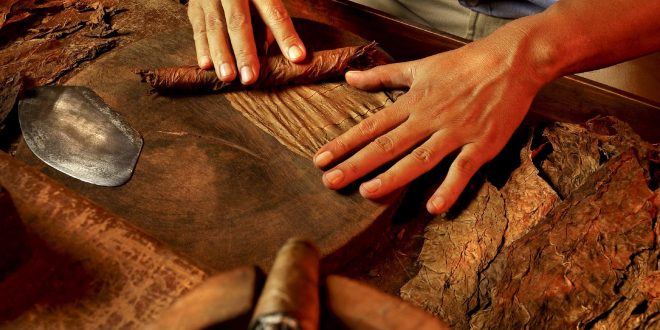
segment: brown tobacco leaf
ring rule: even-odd
[[[599,161],[600,157],[598,149],[598,142],[592,135],[588,134],[586,129],[574,124],[557,123],[543,131],[543,136],[547,138],[553,147],[553,151],[541,165],[543,170],[553,186],[555,187],[562,198],[566,198],[571,192],[579,187],[587,180],[588,176],[594,172],[600,166]]]
[[[656,245],[655,249],[644,251],[633,257],[634,265],[629,267],[628,280],[621,286],[620,291],[625,298],[618,301],[607,315],[594,324],[594,329],[653,329],[660,328],[660,271],[658,271],[660,258],[660,250]],[[660,189],[655,192],[654,204],[656,208],[655,231],[656,242],[660,232],[660,224],[657,210],[660,206]]]
[[[100,54],[116,46],[118,41],[114,39],[101,40],[95,37],[112,35],[114,30],[110,22],[110,18],[120,11],[116,8],[107,6],[115,1],[21,1],[12,6],[8,18],[27,13],[32,18],[25,24],[13,25],[11,29],[4,29],[0,31],[7,40],[15,40],[0,50],[0,82],[16,74],[24,76],[28,88],[34,86],[44,85],[54,82],[81,63],[94,58]],[[86,33],[84,27],[90,28]],[[87,36],[94,35],[94,39]]]
[[[111,23],[111,17],[125,10],[117,7],[111,7],[107,8],[99,2],[92,4],[95,10],[88,23],[88,31],[85,36],[88,36],[98,38],[105,38],[113,36],[119,33],[117,29],[115,29]]]
[[[52,15],[56,15],[66,7],[64,2],[60,0],[40,1],[27,1],[10,1],[10,5],[5,8],[6,12],[5,20],[0,26],[0,33],[6,40],[13,40],[20,36],[23,36],[32,27],[38,26],[41,22],[43,18]],[[25,37],[26,41],[34,37]]]
[[[382,92],[371,93],[353,88],[345,83],[330,82],[321,84],[294,86],[282,89],[264,90],[251,90],[236,92],[229,92],[224,94],[233,107],[254,124],[271,135],[293,152],[310,159],[320,147],[351,127],[393,102],[387,94]],[[304,116],[299,115],[304,112]]]
[[[503,236],[508,223],[504,215],[504,202],[500,194],[494,186],[486,181],[466,208],[456,218],[450,219],[445,216],[439,216],[427,226],[424,236],[425,242],[419,257],[421,268],[417,275],[401,288],[401,297],[406,300],[422,307],[449,323],[453,329],[466,329],[469,321],[468,313],[474,308],[478,306],[477,291],[481,273],[496,255],[503,241]]]
[[[657,270],[660,251],[656,249],[643,251],[635,255],[632,259],[632,263],[627,269],[628,271],[626,280],[618,290],[622,298],[615,302],[611,309],[605,313],[597,321],[593,323],[593,329],[654,329],[660,326],[660,300],[657,295],[660,291],[660,277]]]
[[[49,37],[47,38],[61,38],[67,35],[75,32],[87,27],[87,36],[98,37],[107,37],[117,33],[109,22],[110,18],[122,10],[115,7],[109,8],[104,7],[101,3],[97,2],[87,6],[79,5],[66,8],[56,14],[45,17],[38,26],[28,30],[31,32],[29,39]]]
[[[508,226],[505,237],[505,246],[509,245],[521,237],[547,215],[559,200],[559,196],[545,180],[539,176],[539,172],[532,160],[531,139],[527,145],[523,148],[520,155],[521,159],[521,165],[512,173],[510,178],[501,190],[502,195],[505,201],[506,216],[508,220]]]
[[[38,26],[29,30],[32,34],[29,39],[49,37],[56,38],[60,38],[79,30],[85,26],[85,21],[89,19],[90,13],[88,12],[81,12],[74,8],[68,8],[63,10],[57,15],[48,16],[44,18]]]
[[[644,150],[657,148],[658,147],[645,141],[638,136],[628,124],[614,117],[608,116],[600,116],[587,121],[586,126],[602,143],[600,147],[607,156],[613,157],[632,148]]]
[[[7,117],[13,108],[20,93],[22,88],[22,82],[20,76],[16,75],[3,82],[0,88],[0,131],[2,131],[4,127],[4,122]]]
[[[636,158],[628,152],[609,161],[590,177],[564,201],[557,206],[547,217],[524,236],[503,250],[484,273],[484,278],[480,285],[481,303],[480,310],[471,319],[472,328],[572,328],[588,326],[606,317],[611,309],[629,298],[621,293],[626,286],[636,281],[637,275],[653,263],[656,270],[657,263],[645,262],[644,253],[654,247],[655,237],[653,223],[657,210],[652,201],[655,194],[648,189],[643,170]]]
[[[21,0],[5,0],[0,2],[0,30],[4,25],[7,20],[12,8],[14,4]]]
[[[644,278],[642,280],[640,284],[640,290],[645,293],[646,297],[650,300],[660,300],[660,271],[654,271],[649,274]]]
[[[633,152],[638,158],[648,177],[652,178],[653,174],[649,164],[660,164],[660,145],[648,143],[636,134],[628,124],[615,118],[616,117],[597,117],[588,121],[584,127],[574,124],[558,123],[546,129],[544,135],[552,145],[553,151],[542,164],[542,169],[561,196],[565,197],[580,186],[588,176],[592,173],[606,160],[626,152]]]
[[[347,47],[330,50],[316,51],[309,55],[306,61],[299,63],[293,63],[281,54],[268,57],[261,67],[259,78],[254,85],[247,87],[236,81],[226,83],[218,79],[214,71],[201,69],[195,66],[187,66],[135,71],[142,77],[142,81],[149,83],[152,88],[160,92],[191,91],[212,91],[237,90],[249,88],[256,88],[260,89],[286,85],[296,85],[312,83],[341,77],[348,69],[363,69],[386,63],[387,56],[377,49],[375,42],[360,46]]]
[[[1,74],[10,73],[19,73],[26,79],[26,88],[44,85],[52,83],[67,72],[76,67],[81,63],[92,59],[116,46],[119,41],[112,39],[94,39],[77,36],[65,42],[58,40],[34,39],[22,43],[18,46],[0,51],[0,79],[7,79]]]
[[[652,180],[658,180],[651,172],[651,164],[660,164],[660,144],[652,144],[645,141],[638,135],[634,132],[630,126],[624,122],[614,117],[597,117],[586,122],[586,126],[594,137],[599,140],[599,148],[606,158],[611,158],[623,153],[632,151],[639,159],[648,177]]]

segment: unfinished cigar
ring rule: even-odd
[[[259,77],[255,85],[245,86],[236,80],[228,83],[221,81],[213,70],[203,70],[196,66],[189,66],[161,68],[150,70],[138,70],[135,72],[142,77],[142,81],[149,83],[157,92],[196,91],[203,91],[207,92],[237,90],[249,88],[267,88],[285,85],[304,84],[338,78],[350,69],[362,70],[389,62],[389,57],[378,49],[374,41],[366,45],[314,52],[302,63],[292,63],[281,54],[269,57],[264,62],[261,67]]]
[[[258,301],[250,325],[250,329],[257,330],[305,330],[318,329],[320,313],[319,300],[319,252],[312,243],[296,238],[288,240],[278,253]]]

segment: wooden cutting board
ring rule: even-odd
[[[378,203],[363,199],[354,187],[341,192],[328,191],[321,183],[321,171],[313,167],[310,155],[318,146],[391,102],[385,93],[365,93],[338,82],[266,91],[256,91],[209,95],[165,96],[149,93],[149,87],[140,81],[133,69],[195,64],[195,56],[192,32],[187,25],[152,38],[142,40],[107,54],[66,83],[90,87],[143,135],[144,146],[131,181],[122,186],[110,188],[91,185],[68,177],[40,163],[23,144],[16,157],[42,168],[44,172],[109,210],[123,217],[142,230],[198,264],[211,270],[222,270],[247,264],[269,267],[279,247],[289,238],[295,236],[311,239],[318,244],[329,268],[362,253],[379,237],[374,231],[382,230],[391,218],[402,194],[398,193]],[[298,29],[309,48],[320,50],[364,43],[356,37],[310,21],[296,21]]]

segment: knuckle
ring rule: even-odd
[[[202,40],[206,39],[207,35],[206,29],[205,28],[201,28],[198,30],[194,31],[193,35],[193,39],[196,40]]]
[[[492,125],[486,125],[486,126],[482,132],[482,140],[489,142],[499,141],[501,135],[501,131],[496,125],[490,124]]]
[[[205,14],[205,30],[209,32],[213,32],[220,31],[224,29],[224,21],[216,14],[218,13],[209,12]]]
[[[358,173],[359,172],[359,168],[358,167],[354,162],[350,161],[345,161],[342,165],[346,172],[351,174],[353,175]]]
[[[277,4],[269,5],[264,8],[264,14],[272,23],[276,24],[280,24],[285,23],[289,20],[289,16],[287,11],[285,7],[281,4]]]
[[[285,45],[289,45],[296,44],[298,40],[299,39],[295,36],[297,35],[290,34],[285,36],[282,39],[282,43]]]
[[[254,61],[250,61],[255,56],[249,49],[244,47],[239,47],[241,48],[235,48],[234,50],[234,54],[242,66],[243,65],[248,65]],[[259,60],[255,61],[253,62],[259,62],[257,61]]]
[[[357,124],[357,128],[359,132],[362,136],[368,137],[370,136],[376,131],[377,125],[375,120],[366,119]]]
[[[345,153],[348,149],[348,145],[346,144],[344,136],[340,136],[336,138],[331,146],[331,150],[332,148],[337,154],[341,154]]]
[[[228,29],[234,31],[238,31],[242,30],[249,24],[248,17],[244,13],[238,12],[232,12],[229,16],[227,20],[227,25]]]
[[[475,172],[476,170],[477,165],[478,167],[477,160],[472,156],[459,156],[456,160],[456,167],[460,174],[471,174]]]
[[[228,60],[226,56],[226,53],[218,49],[216,49],[211,51],[211,56],[216,63],[221,62],[225,62]]]
[[[382,135],[375,139],[372,143],[379,150],[386,153],[391,153],[394,151],[394,147],[395,147],[394,141],[390,136],[386,135]]]
[[[431,150],[425,147],[417,147],[412,153],[412,157],[413,155],[414,159],[421,163],[425,165],[430,163],[432,159],[433,154]]]

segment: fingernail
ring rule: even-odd
[[[303,53],[300,47],[296,45],[289,47],[287,51],[288,53],[289,58],[292,60],[297,60],[301,58],[303,54]]]
[[[222,63],[220,67],[221,76],[223,77],[227,77],[231,75],[231,67],[229,63]]]
[[[436,214],[441,212],[444,211],[445,203],[445,199],[439,196],[435,196],[437,197],[433,197],[429,202],[429,204],[427,207],[432,213],[436,213]]]
[[[336,169],[329,172],[327,172],[324,176],[326,181],[329,185],[334,186],[340,184],[344,178],[344,174],[341,170],[337,169]]]
[[[201,67],[199,68],[207,69],[210,64],[210,58],[207,56],[202,56],[199,58],[198,65]]]
[[[241,82],[244,84],[246,84],[252,80],[254,76],[254,74],[251,68],[252,67],[250,67],[246,65],[241,68]]]
[[[314,157],[314,164],[318,167],[324,167],[328,165],[332,160],[333,156],[331,152],[329,151],[325,151],[321,153]]]
[[[353,75],[360,73],[360,71],[359,71],[351,70],[353,71],[348,71],[346,72],[346,76]]]
[[[364,196],[364,192],[369,193],[373,193],[377,192],[379,188],[380,188],[382,183],[380,179],[373,179],[373,180],[366,182],[361,185],[361,189]]]

